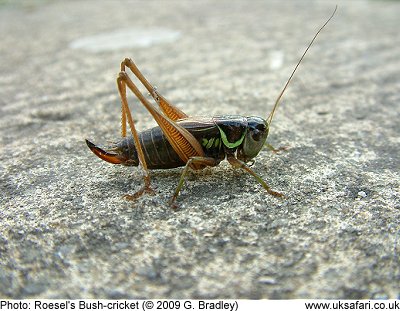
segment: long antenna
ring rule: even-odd
[[[301,57],[290,76],[275,102],[275,104],[273,108],[266,121],[268,122],[269,127],[271,123],[276,110],[284,93],[290,82],[296,71],[306,54],[318,35],[322,30],[329,22],[333,17],[334,16],[337,9],[337,4],[332,14],[329,18],[316,33],[304,52]]]

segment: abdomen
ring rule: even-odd
[[[148,169],[166,169],[184,166],[186,164],[179,157],[170,144],[160,127],[155,127],[139,133],[139,139],[145,158]],[[187,119],[178,123],[185,128],[199,141],[203,148],[205,155],[220,161],[225,157],[221,144],[217,144],[217,139],[220,140],[220,134],[218,129],[212,120]],[[135,149],[133,138],[130,136],[121,141],[119,144],[122,148],[127,148],[130,161],[129,165],[133,165],[137,166],[139,163],[136,148]],[[205,141],[210,141],[212,138],[215,142],[210,148],[210,144],[204,144]]]

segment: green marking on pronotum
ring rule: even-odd
[[[213,147],[218,148],[222,147],[221,146],[221,141],[218,137],[216,138],[210,138],[209,140],[205,138],[202,138],[201,143],[201,145],[207,149],[209,149]]]
[[[206,146],[205,145],[206,149],[207,149],[211,148],[214,142],[214,138],[210,138]]]
[[[221,140],[218,138],[216,138],[214,142],[214,147],[216,148],[220,148],[221,146]]]
[[[217,125],[218,128],[220,132],[222,141],[225,146],[229,148],[233,148],[237,147],[243,142],[246,132],[246,131],[243,132],[241,138],[235,142],[232,143],[228,141],[227,137],[224,131]]]

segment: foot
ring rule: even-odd
[[[287,151],[289,148],[289,146],[283,146],[276,149],[277,148],[275,148],[271,145],[267,143],[264,145],[273,152],[277,154],[278,153],[282,151]]]
[[[267,191],[269,194],[279,198],[284,198],[284,195],[281,193],[274,191],[270,189],[267,190]]]
[[[145,193],[147,193],[153,195],[155,194],[155,191],[149,186],[144,186],[138,191],[132,195],[127,194],[123,197],[127,200],[132,201],[137,199]]]

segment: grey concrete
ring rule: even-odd
[[[285,96],[272,125],[269,142],[275,146],[290,146],[289,151],[276,155],[263,149],[253,167],[272,187],[286,195],[284,201],[271,197],[251,177],[225,164],[191,175],[179,199],[180,209],[175,212],[165,205],[176,186],[181,169],[152,172],[152,183],[157,195],[145,195],[134,203],[126,202],[121,196],[137,191],[143,182],[141,169],[113,166],[97,159],[84,144],[85,137],[100,143],[118,139],[120,110],[115,81],[120,61],[127,56],[133,58],[162,94],[190,115],[238,114],[267,116],[276,97],[308,42],[339,1],[299,2],[225,1],[178,2],[56,1],[3,2],[0,6],[1,57],[0,62],[1,143],[0,158],[1,197],[0,254],[0,296],[18,298],[38,297],[55,298],[161,298],[397,298],[400,291],[399,244],[400,42],[399,31],[400,1],[340,1],[338,13],[314,45]],[[145,129],[155,124],[146,111],[130,97],[138,128]],[[153,38],[159,28],[166,31],[158,39]]]

